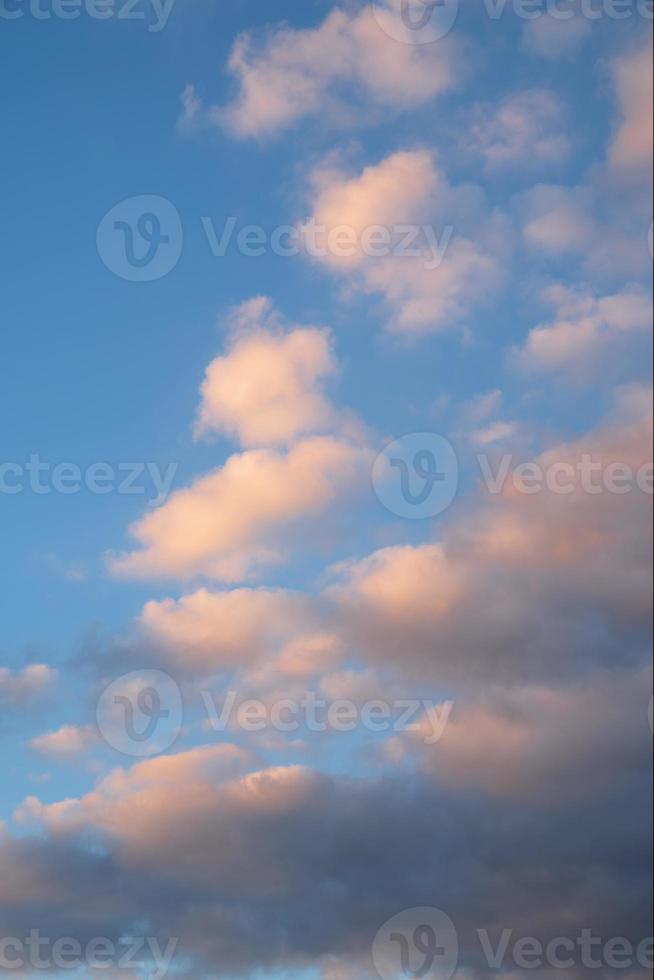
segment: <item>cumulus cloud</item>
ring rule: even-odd
[[[490,687],[487,692],[457,703],[437,747],[428,748],[421,739],[423,728],[410,738],[418,745],[423,767],[442,784],[458,790],[481,790],[495,797],[520,801],[539,807],[545,804],[569,805],[570,800],[613,793],[620,782],[628,784],[636,773],[646,771],[651,757],[645,722],[652,683],[651,667],[630,671],[600,671],[580,683],[565,686],[534,685],[511,688]]]
[[[647,244],[648,220],[643,219],[642,195],[638,194],[631,201],[615,190],[613,177],[601,169],[593,173],[586,184],[568,187],[560,185],[540,184],[515,198],[514,203],[524,240],[533,254],[540,254],[549,261],[558,260],[566,270],[571,259],[580,261],[585,273],[603,289],[613,283],[623,286],[625,280],[640,279],[645,283],[649,278],[651,261]]]
[[[553,447],[532,461],[544,477],[535,494],[515,471],[518,459],[484,456],[483,479],[489,482],[457,521],[447,526],[440,542],[389,547],[334,568],[335,582],[329,589],[350,642],[371,663],[400,664],[405,673],[463,687],[489,681],[507,683],[549,681],[552,675],[573,676],[595,665],[640,660],[647,646],[651,605],[651,493],[651,405],[646,391],[635,387],[623,393],[610,423],[576,441]],[[640,485],[633,484],[629,492],[610,492],[596,477],[611,473],[612,466],[640,475]],[[590,481],[581,478],[584,457],[592,463],[594,475]],[[569,491],[555,492],[562,476],[566,477]]]
[[[312,173],[311,217],[301,225],[308,253],[331,269],[347,277],[354,286],[365,293],[382,296],[393,314],[388,324],[389,331],[406,336],[417,336],[453,327],[496,289],[501,276],[498,255],[508,251],[507,228],[497,216],[484,217],[478,191],[473,188],[454,188],[449,185],[432,152],[424,150],[399,151],[353,176],[329,159]]]
[[[292,675],[302,673],[302,664],[310,663],[314,669],[321,662],[319,652],[322,646],[324,653],[330,649],[327,637],[319,632],[320,618],[314,602],[307,596],[282,590],[256,589],[238,589],[222,592],[211,592],[204,589],[176,600],[170,599],[146,603],[137,623],[146,639],[158,648],[168,663],[185,672],[213,673],[232,668],[249,669],[270,659],[280,672]]]
[[[260,969],[289,971],[322,966],[326,976],[338,977],[341,965],[361,965],[359,976],[373,975],[370,946],[380,926],[398,911],[427,904],[445,910],[456,924],[461,951],[460,968],[474,976],[479,962],[478,928],[499,932],[509,923],[518,936],[575,935],[590,922],[598,934],[622,935],[639,942],[650,930],[646,909],[649,890],[647,868],[633,857],[636,848],[648,850],[647,776],[631,787],[633,807],[601,799],[545,809],[517,805],[501,813],[487,795],[456,796],[430,777],[366,779],[327,775],[296,766],[263,769],[244,751],[227,745],[197,749],[114,771],[85,796],[52,805],[29,798],[16,814],[26,830],[35,822],[42,836],[0,840],[0,868],[7,887],[0,896],[0,910],[11,935],[22,935],[25,926],[42,929],[46,935],[119,935],[132,922],[148,920],[149,935],[180,938],[180,956],[192,975],[247,978]],[[27,905],[38,896],[37,911]]]
[[[299,442],[287,452],[261,449],[234,455],[220,468],[173,495],[163,506],[144,517],[131,527],[131,533],[141,547],[127,554],[109,556],[109,567],[113,574],[129,578],[186,579],[202,576],[225,582],[245,581],[267,566],[280,564],[287,560],[292,536],[313,527],[335,506],[362,485],[367,469],[368,451],[332,437],[317,437]]]
[[[530,245],[541,248],[552,254],[578,252],[591,245],[597,233],[596,225],[591,215],[591,195],[589,190],[581,188],[569,188],[553,185],[538,185],[521,198],[524,238]]]
[[[467,146],[485,160],[486,166],[491,170],[513,167],[532,169],[539,166],[551,167],[564,161],[570,150],[570,140],[566,133],[565,118],[562,104],[552,92],[544,89],[530,89],[507,97],[496,107],[488,104],[478,107],[467,137]]]
[[[330,117],[336,122],[347,122],[358,108],[351,92],[359,92],[360,102],[358,116],[363,120],[371,110],[401,111],[427,103],[453,86],[455,61],[451,43],[422,46],[397,43],[392,34],[402,27],[397,5],[374,11],[368,4],[358,11],[335,7],[318,27],[300,30],[285,25],[271,29],[261,40],[246,32],[237,38],[229,57],[228,70],[236,87],[235,97],[229,105],[209,107],[203,111],[204,122],[225,127],[236,136],[243,138],[273,136],[310,116]],[[183,96],[183,125],[197,124],[199,111],[197,95],[193,87],[188,85]]]
[[[523,368],[549,372],[562,372],[573,379],[588,378],[607,355],[615,352],[617,346],[631,335],[643,334],[650,329],[652,321],[652,305],[650,296],[640,287],[627,288],[616,294],[599,298],[557,284],[546,291],[546,298],[556,309],[554,321],[537,326],[531,331],[524,345],[515,355],[518,364]]]
[[[30,740],[29,747],[42,756],[55,760],[72,760],[82,755],[98,741],[97,731],[92,726],[65,725],[54,731],[40,735]]]
[[[34,700],[45,693],[55,682],[58,675],[56,670],[44,664],[34,664],[18,670],[14,670],[4,667],[0,667],[0,707],[7,708],[18,708]]]
[[[258,298],[241,305],[229,318],[231,325],[236,327],[224,355],[217,358],[209,365],[201,390],[202,399],[195,428],[196,436],[218,433],[237,438],[245,448],[291,444],[298,436],[329,430],[336,423],[336,413],[323,393],[324,382],[336,373],[336,363],[329,331],[310,327],[286,328],[268,299]]]
[[[653,56],[649,37],[647,43],[637,50],[628,52],[614,61],[612,68],[619,109],[620,121],[609,152],[610,165],[616,170],[628,172],[651,167],[653,144]]]

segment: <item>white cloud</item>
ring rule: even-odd
[[[528,244],[553,254],[572,252],[576,253],[592,245],[598,233],[595,222],[591,216],[591,193],[584,189],[541,184],[533,188],[526,194],[521,196],[520,200],[523,222],[523,235]]]
[[[474,442],[480,446],[487,446],[497,442],[506,440],[516,435],[519,430],[518,423],[498,420],[482,428],[475,431],[472,436]]]
[[[607,473],[613,464],[634,474],[651,469],[651,392],[636,386],[621,392],[610,422],[576,441],[556,446],[532,460],[544,474],[573,473],[572,492],[557,493],[544,483],[537,493],[522,492],[511,474],[522,458],[509,457],[503,477],[501,460],[487,460],[491,479],[500,475],[496,492],[482,489],[456,521],[447,526],[441,542],[383,548],[365,558],[341,564],[334,571],[336,582],[328,590],[349,643],[370,664],[400,665],[406,676],[473,687],[492,678],[495,683],[534,682],[584,670],[588,664],[617,663],[616,658],[642,656],[651,613],[651,495],[635,484],[629,493],[614,493],[600,484],[600,493],[585,488],[579,472],[584,456],[591,461],[595,472]]]
[[[524,346],[514,354],[518,364],[524,368],[552,372],[562,372],[571,377],[585,380],[620,341],[632,334],[645,333],[652,325],[652,306],[650,296],[640,287],[628,288],[619,293],[600,298],[562,286],[554,286],[546,291],[546,299],[555,307],[556,312],[554,321],[535,327],[530,333]]]
[[[188,488],[177,492],[159,509],[145,516],[131,528],[132,535],[141,545],[140,549],[120,556],[109,556],[109,566],[113,574],[129,578],[184,579],[202,576],[225,582],[245,581],[265,567],[286,562],[294,536],[302,532],[305,540],[309,528],[316,532],[329,511],[363,483],[370,455],[366,450],[332,437],[317,437],[300,442],[287,452],[255,450],[230,457],[224,466],[199,479]]]
[[[315,328],[286,328],[268,300],[258,299],[241,305],[230,317],[232,324],[238,323],[238,330],[232,337],[225,354],[215,359],[208,367],[201,391],[202,399],[195,428],[196,436],[219,432],[238,439],[245,448],[287,445],[303,435],[324,431],[334,426],[337,415],[323,393],[324,381],[337,371],[329,331]]]
[[[609,152],[610,165],[617,171],[630,171],[651,167],[653,142],[653,58],[650,37],[645,44],[637,51],[630,51],[613,62],[613,73],[620,113],[620,121]]]
[[[391,309],[388,331],[406,336],[418,336],[450,328],[458,324],[471,310],[494,292],[502,275],[499,256],[509,250],[505,224],[495,216],[489,219],[480,214],[479,193],[473,188],[451,188],[438,167],[433,153],[423,150],[397,152],[353,176],[329,163],[316,169],[313,175],[312,217],[302,225],[305,236],[321,232],[327,241],[341,229],[349,231],[357,246],[340,255],[331,247],[316,259],[349,278],[351,283],[366,294],[381,295]],[[380,232],[386,236],[383,246],[365,247],[366,237]],[[307,250],[315,256],[314,242]]]
[[[592,173],[587,184],[567,187],[559,185],[539,184],[514,199],[523,237],[533,254],[540,253],[550,259],[579,258],[585,273],[605,289],[609,283],[623,284],[626,279],[649,279],[651,262],[647,241],[648,220],[643,218],[642,198],[640,194],[632,201],[625,200],[624,194],[616,193],[615,175],[607,174],[605,167]]]
[[[274,28],[259,44],[249,32],[236,39],[227,67],[238,89],[231,105],[207,109],[205,117],[209,122],[227,127],[236,137],[272,136],[309,116],[329,116],[335,121],[349,122],[355,110],[351,93],[356,92],[362,103],[361,120],[372,109],[402,110],[424,104],[453,86],[454,62],[451,45],[442,41],[438,45],[416,46],[400,44],[380,27],[379,17],[387,17],[398,23],[398,12],[391,9],[376,17],[370,5],[356,12],[335,7],[318,27],[300,30],[285,26]],[[198,110],[196,93],[190,87],[184,95],[185,122],[197,120]]]
[[[489,104],[478,107],[475,119],[466,138],[469,147],[482,157],[490,170],[512,167],[523,170],[545,165],[549,168],[564,161],[570,150],[570,141],[566,131],[565,119],[562,104],[552,92],[542,89],[531,89],[506,97],[497,108]]]
[[[98,732],[90,726],[65,725],[55,731],[35,737],[29,743],[30,748],[43,756],[58,760],[70,760],[82,755],[98,741]]]
[[[28,703],[43,694],[56,680],[58,675],[56,670],[44,664],[37,664],[28,666],[20,670],[13,670],[0,666],[0,706],[7,707],[17,707]]]
[[[167,662],[189,673],[213,673],[232,668],[248,669],[272,660],[285,673],[297,673],[306,648],[316,649],[317,617],[311,601],[303,595],[282,590],[242,588],[223,592],[212,592],[202,589],[176,600],[170,599],[147,602],[137,622],[145,637],[162,651]]]

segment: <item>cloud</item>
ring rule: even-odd
[[[573,379],[585,379],[595,371],[607,355],[615,351],[615,347],[633,334],[643,334],[650,329],[652,320],[652,305],[650,296],[640,287],[628,288],[619,293],[598,298],[581,291],[558,285],[547,289],[546,298],[556,309],[555,320],[532,329],[523,347],[514,353],[515,360],[522,368],[550,372],[562,372]]]
[[[480,488],[457,518],[446,527],[439,542],[388,547],[336,567],[328,595],[335,604],[348,643],[369,664],[401,666],[404,675],[462,689],[489,682],[506,684],[550,682],[552,677],[575,677],[595,666],[640,661],[647,646],[651,608],[651,495],[634,485],[629,493],[612,493],[598,481],[598,473],[608,473],[612,464],[630,467],[632,473],[651,473],[651,395],[636,386],[623,392],[609,422],[581,439],[553,447],[532,461],[546,477],[536,493],[522,491],[523,483],[511,474],[521,459],[483,456],[489,489]],[[556,493],[550,477],[561,478],[561,468],[571,476],[571,492]],[[584,457],[592,464],[594,476],[586,483],[581,476]]]
[[[597,234],[596,224],[591,215],[591,194],[589,190],[581,188],[569,188],[553,185],[538,185],[521,198],[524,225],[523,232],[525,240],[530,244],[553,254],[573,252],[578,252],[591,246]]]
[[[499,389],[495,389],[477,395],[463,406],[461,413],[461,418],[466,424],[483,422],[499,412],[501,408],[503,400],[503,392]]]
[[[241,305],[230,317],[231,325],[238,324],[224,355],[215,359],[208,367],[201,391],[202,399],[195,427],[197,437],[220,432],[237,439],[247,448],[292,444],[299,436],[330,430],[336,422],[336,413],[323,394],[324,381],[336,373],[336,363],[329,331],[315,328],[285,328],[268,299],[258,298]]]
[[[332,270],[348,277],[351,284],[364,293],[381,295],[393,314],[387,326],[392,333],[415,337],[453,327],[496,290],[501,275],[498,255],[508,251],[507,228],[498,216],[482,217],[479,193],[473,188],[451,188],[429,150],[399,151],[352,176],[329,160],[312,172],[311,217],[301,225],[307,252]]]
[[[498,420],[482,428],[477,430],[472,433],[472,438],[475,443],[480,446],[487,446],[493,443],[507,440],[516,435],[519,431],[518,423]]]
[[[366,450],[332,437],[317,437],[300,442],[286,452],[262,449],[234,455],[220,468],[173,495],[163,506],[139,520],[130,530],[141,547],[129,553],[107,558],[112,574],[126,578],[187,579],[202,576],[224,582],[245,581],[267,566],[282,564],[287,560],[294,535],[318,529],[317,522],[323,522],[327,514],[363,484],[370,456]]]
[[[494,797],[523,802],[539,808],[542,804],[567,806],[572,799],[587,799],[615,791],[620,780],[628,784],[636,773],[647,770],[651,753],[647,740],[646,713],[652,685],[651,667],[633,671],[600,671],[582,682],[564,687],[541,685],[507,688],[493,687],[457,704],[438,744],[430,749],[423,744],[421,730],[411,737],[419,747],[422,765],[440,783],[458,791],[480,790]]]
[[[626,936],[637,943],[649,932],[647,864],[633,857],[648,851],[648,776],[641,767],[631,787],[631,804],[603,798],[538,809],[530,803],[500,810],[488,794],[455,795],[426,775],[372,778],[333,776],[296,766],[263,769],[244,751],[225,745],[197,749],[114,771],[85,796],[50,805],[30,798],[17,812],[25,833],[34,821],[42,836],[0,839],[0,866],[4,883],[0,908],[9,935],[22,935],[36,927],[45,935],[134,935],[134,923],[147,921],[150,936],[180,938],[180,955],[191,976],[249,977],[259,970],[291,971],[324,966],[325,976],[338,977],[340,964],[362,964],[357,976],[372,975],[371,945],[380,926],[400,910],[428,904],[445,910],[456,924],[461,949],[460,969],[474,975],[479,962],[478,928],[499,932],[509,923],[516,936],[576,936],[592,922],[594,934]],[[398,835],[397,826],[411,827],[411,832]],[[329,883],[316,891],[316,880]]]
[[[613,62],[612,68],[620,115],[620,121],[609,151],[610,164],[616,171],[627,172],[651,168],[653,141],[653,58],[649,36],[647,42],[638,50],[628,52]]]
[[[145,638],[157,648],[167,664],[187,673],[214,673],[228,669],[249,670],[260,664],[274,664],[277,670],[288,675],[302,674],[302,664],[315,670],[323,659],[331,663],[329,637],[319,632],[320,619],[316,605],[308,596],[281,590],[259,589],[239,589],[223,592],[210,592],[203,589],[176,600],[152,601],[146,604],[138,620],[138,625]]]
[[[55,682],[58,676],[56,670],[44,664],[37,664],[28,666],[20,670],[14,670],[4,667],[0,667],[0,707],[7,708],[18,708],[31,702],[45,693]]]
[[[562,163],[569,154],[570,142],[566,129],[563,106],[553,92],[543,89],[530,89],[507,97],[496,107],[488,104],[477,107],[466,141],[469,148],[483,158],[489,171],[511,167],[523,170],[545,165],[550,169],[554,165]]]
[[[273,28],[258,42],[251,33],[240,34],[229,56],[228,69],[237,89],[234,100],[226,106],[204,109],[204,122],[225,127],[239,138],[275,136],[308,117],[317,116],[347,123],[355,114],[362,122],[371,111],[401,111],[425,104],[452,87],[455,75],[452,44],[442,42],[435,46],[418,47],[399,43],[379,23],[388,20],[391,30],[399,25],[399,11],[390,7],[375,14],[370,6],[354,12],[336,6],[318,27],[300,30],[285,26]],[[198,122],[198,100],[194,88],[190,85],[185,91],[183,105],[183,126]]]
[[[55,731],[38,736],[30,740],[29,747],[42,756],[55,760],[72,760],[82,755],[98,741],[97,731],[90,726],[64,725]]]
[[[513,199],[524,239],[533,254],[540,254],[550,261],[559,261],[566,275],[570,258],[579,259],[586,274],[604,290],[612,282],[622,287],[625,280],[641,279],[645,283],[649,281],[651,260],[647,243],[648,222],[643,220],[642,194],[638,193],[631,201],[617,191],[614,177],[603,168],[594,171],[586,184],[569,187],[558,185],[540,184]]]

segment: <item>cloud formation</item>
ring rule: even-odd
[[[328,330],[306,327],[286,328],[268,299],[258,298],[241,305],[229,318],[233,331],[224,355],[217,358],[208,366],[201,390],[202,399],[195,427],[196,436],[220,433],[236,439],[247,449],[291,444],[301,436],[333,429],[336,420],[335,412],[323,393],[323,382],[336,373],[336,362]]]
[[[176,492],[163,506],[142,518],[129,530],[141,547],[126,554],[108,557],[111,574],[128,578],[185,580],[201,577],[232,583],[248,580],[266,567],[282,564],[287,560],[293,536],[304,532],[325,518],[326,514],[363,484],[369,458],[366,450],[329,436],[301,440],[287,452],[263,449],[232,455],[222,467],[199,479],[188,488]]]
[[[468,146],[483,158],[490,171],[510,167],[531,170],[536,167],[561,165],[569,153],[570,145],[562,104],[552,92],[545,89],[531,89],[508,96],[496,107],[488,104],[479,107],[467,137]]]
[[[237,38],[228,60],[228,70],[236,87],[236,95],[229,105],[204,110],[204,121],[226,127],[236,137],[270,137],[280,133],[308,117],[327,115],[335,122],[348,123],[353,113],[362,121],[364,111],[401,111],[425,104],[453,86],[455,65],[452,45],[444,43],[422,47],[400,44],[392,36],[400,24],[398,7],[390,3],[387,10],[374,12],[369,5],[357,11],[336,6],[319,26],[301,30],[286,26],[274,27],[260,40],[246,32]],[[189,86],[185,91],[183,124],[198,123],[199,105],[195,90]],[[360,93],[361,112],[353,105],[352,92]],[[390,33],[381,26],[388,22]]]
[[[373,975],[370,947],[380,925],[400,910],[429,904],[446,910],[458,927],[462,968],[474,976],[480,967],[478,929],[513,928],[518,936],[574,935],[592,921],[594,933],[625,936],[638,943],[647,933],[646,898],[648,889],[646,868],[630,859],[636,848],[647,848],[645,824],[634,809],[646,806],[646,778],[631,788],[634,807],[618,807],[606,799],[541,809],[516,805],[499,820],[495,804],[483,796],[485,819],[479,822],[479,796],[458,797],[423,775],[408,790],[405,778],[360,779],[326,775],[295,766],[263,769],[244,751],[226,745],[201,748],[114,771],[84,797],[47,805],[32,797],[17,812],[22,823],[42,827],[42,838],[0,839],[0,866],[9,888],[0,898],[0,909],[11,935],[21,935],[27,925],[25,907],[38,896],[38,913],[28,923],[48,934],[115,935],[131,921],[147,918],[151,936],[180,938],[180,954],[193,976],[207,970],[217,977],[248,977],[258,969],[291,969],[322,965],[326,976],[338,976],[338,968],[361,964],[357,976]],[[611,848],[600,828],[613,827]],[[411,833],[397,834],[400,826],[411,826]]]
[[[7,708],[18,708],[27,704],[45,693],[53,684],[56,680],[58,675],[56,670],[45,664],[32,664],[16,671],[6,667],[0,667],[0,707]]]
[[[415,337],[452,328],[495,291],[502,276],[497,255],[510,249],[506,226],[498,216],[485,216],[476,189],[450,187],[431,150],[398,151],[352,176],[329,159],[312,172],[311,216],[303,225],[304,236],[317,233],[328,246],[320,254],[313,246],[307,250],[334,271],[345,276],[361,292],[382,297],[391,312],[387,330],[406,337]],[[347,247],[336,247],[340,234]]]
[[[554,321],[535,327],[530,333],[522,349],[516,353],[517,362],[524,368],[550,372],[563,372],[573,380],[588,379],[606,357],[615,354],[616,348],[633,334],[645,335],[652,323],[652,302],[645,290],[639,287],[628,288],[617,294],[597,298],[579,291],[558,285],[548,288],[546,298],[556,309]]]
[[[617,170],[628,172],[644,168],[650,170],[652,165],[653,123],[653,58],[649,37],[647,43],[615,60],[612,67],[620,114],[620,121],[609,151],[610,164]]]

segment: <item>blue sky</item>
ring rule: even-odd
[[[411,786],[407,823],[421,841],[423,807],[438,806],[462,825],[502,865],[506,819],[527,839],[553,809],[554,891],[530,909],[535,936],[564,928],[553,912],[565,883],[566,835],[598,796],[601,827],[579,860],[583,882],[598,876],[616,890],[616,910],[598,909],[578,891],[571,919],[636,937],[641,921],[625,897],[645,886],[629,876],[623,821],[606,844],[617,799],[644,795],[649,687],[646,656],[647,492],[590,494],[576,483],[568,495],[489,492],[479,455],[495,470],[503,457],[547,468],[595,453],[601,475],[618,462],[635,475],[648,461],[651,287],[648,98],[650,20],[635,3],[624,20],[584,18],[523,20],[510,9],[494,20],[483,5],[462,0],[453,29],[432,44],[405,44],[381,30],[397,15],[394,5],[178,0],[160,32],[147,2],[142,20],[44,19],[8,0],[0,8],[3,151],[0,157],[4,437],[0,465],[23,468],[34,456],[51,465],[138,467],[145,494],[0,492],[3,549],[0,702],[8,774],[0,790],[0,859],[13,875],[21,842],[39,839],[43,862],[33,873],[62,894],[87,891],[97,935],[122,935],[131,924],[147,922],[152,935],[179,934],[193,975],[334,980],[369,977],[371,940],[384,921],[413,904],[466,906],[466,888],[445,856],[451,886],[432,898],[408,855],[395,897],[388,885],[398,868],[351,855],[368,826],[380,847],[392,838],[398,786]],[[271,701],[319,688],[328,699],[405,698],[455,704],[440,754],[397,732],[255,737],[232,728],[226,738],[211,737],[200,692],[207,689]],[[186,721],[175,742],[149,754],[179,767],[180,796],[208,793],[207,811],[176,813],[158,829],[169,786],[98,735],[96,705],[104,688],[132,671],[168,672],[182,692]],[[362,230],[373,224],[452,230],[441,264],[430,279],[419,259],[283,255],[212,254],[206,226],[220,230],[229,217],[265,232],[310,221]],[[451,442],[458,460],[458,491],[450,507],[419,520],[386,506],[372,466],[385,445],[413,433],[435,433]],[[145,195],[168,201],[183,228],[175,267],[153,282],[134,282],[108,269],[100,227],[111,209],[135,215]],[[288,781],[283,819],[268,799],[237,845],[247,854],[260,834],[270,845],[236,885],[207,826],[233,819],[231,780]],[[157,900],[156,846],[115,833],[127,812],[152,805],[152,837],[164,853],[187,824],[226,879],[209,901],[196,856],[166,870],[168,886],[186,912],[177,919]],[[462,935],[490,922],[484,901],[501,905],[499,924],[522,928],[521,890],[536,868],[526,864],[505,896],[494,894],[491,869],[480,870],[477,922],[454,917]],[[86,936],[77,906],[67,920],[33,901],[0,896],[0,930],[38,927]],[[324,934],[316,937],[303,919],[307,883],[337,860],[324,899]],[[141,882],[132,912],[96,911],[105,873],[114,903],[135,873]],[[114,799],[103,780],[130,766],[140,797]],[[505,777],[491,787],[479,764],[489,740]],[[596,753],[609,753],[607,781],[600,793],[587,772]],[[618,703],[616,746],[603,741],[601,717]],[[157,509],[147,465],[173,479]],[[555,788],[543,798],[524,773],[541,766]],[[310,839],[319,812],[334,852]],[[482,977],[474,952],[464,950],[461,969]],[[338,911],[338,896],[358,911],[348,926]],[[79,871],[51,870],[65,850]],[[70,825],[55,804],[77,799]],[[340,818],[353,779],[353,811]],[[213,758],[227,743],[239,759]],[[549,739],[562,724],[569,745]],[[582,799],[567,799],[575,782],[584,788]],[[493,826],[479,832],[488,806]]]

